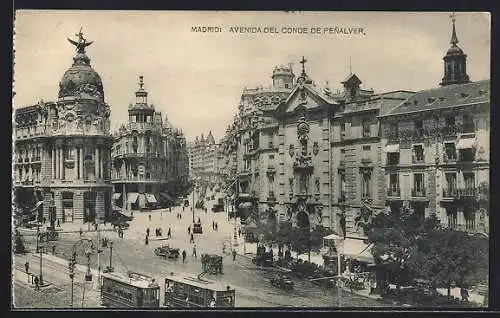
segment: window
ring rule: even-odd
[[[474,161],[474,150],[471,148],[467,148],[465,149],[460,149],[459,152],[459,160],[463,162],[470,162]]]
[[[362,198],[367,198],[371,197],[371,175],[370,171],[363,171],[362,174]]]
[[[345,179],[345,175],[342,171],[342,173],[340,173],[340,196],[341,202],[345,201],[346,191],[346,184]]]
[[[425,196],[424,173],[415,173],[414,176],[414,187],[412,192],[412,196],[414,197],[421,196]]]
[[[389,129],[389,134],[388,138],[392,140],[398,138],[398,124],[396,123],[392,123],[394,124],[390,124]]]
[[[341,139],[345,138],[346,136],[347,127],[347,123],[343,122],[345,123],[341,123],[340,127],[341,131]]]
[[[400,153],[396,152],[389,152],[391,153],[387,153],[387,165],[398,165],[400,160]]]
[[[444,161],[452,161],[456,160],[456,149],[454,141],[449,143],[445,143],[444,146],[445,146]]]
[[[418,137],[422,137],[423,135],[423,121],[421,120],[416,120],[414,123],[414,127],[416,136]]]
[[[399,175],[395,173],[394,174],[390,174],[389,179],[389,191],[390,191],[389,195],[392,196],[400,196]]]
[[[275,158],[274,155],[270,155],[267,157],[271,160],[273,160]]]
[[[274,148],[273,138],[273,134],[270,134],[268,138],[268,148]]]
[[[475,129],[474,126],[473,120],[471,115],[467,114],[466,114],[464,115],[463,116],[463,133],[473,133]]]
[[[364,145],[362,148],[363,151],[362,160],[363,163],[367,163],[371,162],[371,146],[369,145]]]
[[[475,177],[473,173],[465,173],[464,171],[463,175],[465,188],[468,189],[474,189],[475,185]]]
[[[362,123],[362,133],[363,137],[370,137],[371,135],[371,125],[369,120],[368,119],[364,119]]]
[[[447,127],[451,127],[455,126],[455,116],[447,116],[445,119],[445,124]]]
[[[424,161],[424,154],[423,145],[414,145],[413,148],[413,163],[423,163]]]

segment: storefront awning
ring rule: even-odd
[[[374,259],[371,253],[371,245],[364,243],[362,239],[345,238],[343,246],[343,255],[348,259],[354,259],[363,262],[373,263]]]
[[[475,138],[463,138],[459,140],[456,146],[457,149],[466,149],[473,148],[475,142]]]
[[[160,191],[159,196],[160,201],[167,202],[173,202],[173,199],[167,194],[163,192],[161,192]]]
[[[250,202],[243,202],[239,204],[238,207],[242,209],[245,208],[250,208],[252,207],[252,203]]]
[[[156,196],[155,198],[154,194],[146,193],[145,196],[146,196],[146,200],[150,203],[157,203]]]
[[[136,203],[137,200],[139,195],[138,193],[128,193],[127,196],[127,203]]]
[[[120,198],[122,194],[120,193],[113,193],[112,199],[113,198],[115,200],[121,199]]]
[[[392,145],[387,145],[384,149],[385,152],[388,153],[396,153],[400,151],[399,146],[399,144],[390,144]]]

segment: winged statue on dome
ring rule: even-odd
[[[83,37],[82,28],[81,26],[79,33],[78,33],[74,35],[78,37],[78,41],[74,41],[68,38],[68,41],[76,47],[78,53],[85,53],[85,48],[93,43],[93,41],[87,42],[87,40]]]

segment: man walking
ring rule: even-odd
[[[191,232],[191,228],[189,224],[188,229],[188,236]]]
[[[57,223],[57,227],[60,227],[60,221],[58,218]]]
[[[187,251],[183,250],[182,255],[182,262],[185,263],[186,257],[186,252]]]
[[[194,243],[194,236],[192,232],[191,234],[189,243]]]
[[[235,249],[233,249],[232,253],[233,259],[233,263],[236,259],[236,257],[237,253]]]
[[[197,257],[196,248],[196,244],[194,244],[193,247],[193,255],[196,259]]]
[[[167,235],[168,238],[171,238],[171,228],[169,227]]]
[[[150,230],[148,227],[146,231],[146,236],[149,236],[150,232]]]
[[[37,277],[36,275],[34,279],[35,287],[35,291],[40,290],[39,281],[38,275]]]
[[[146,235],[145,240],[145,245],[149,245],[149,242],[148,235]]]
[[[214,222],[213,220],[212,225],[213,230],[215,230],[215,220]]]

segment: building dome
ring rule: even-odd
[[[91,44],[93,42],[86,42],[86,40],[81,37],[78,42],[68,39],[77,49],[77,53],[73,59],[73,64],[64,74],[59,84],[59,92],[58,96],[59,98],[79,96],[90,98],[97,98],[104,101],[104,92],[101,78],[97,72],[91,67],[89,58],[85,53],[85,47]]]

